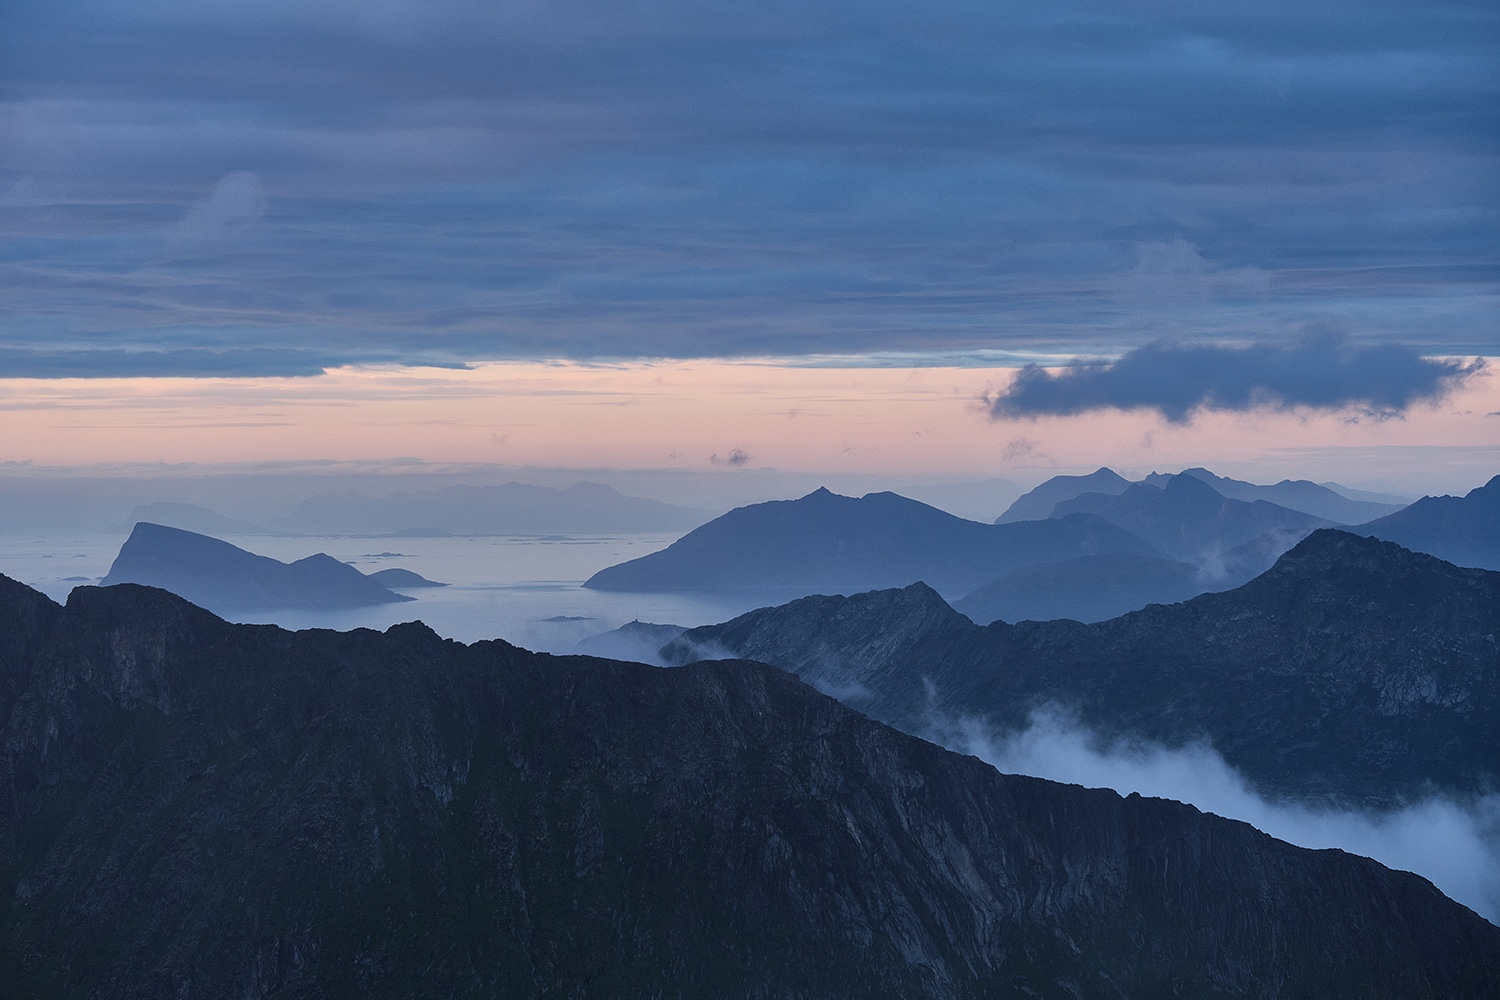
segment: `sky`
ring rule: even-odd
[[[1472,489],[1500,469],[1500,266],[1500,8],[1489,2],[923,2],[595,2],[96,0],[16,0],[0,17],[0,462],[55,469],[112,463],[216,463],[408,459],[555,468],[754,470],[1030,479],[1109,463],[1141,472],[1197,464],[1271,481],[1290,474],[1419,492]]]

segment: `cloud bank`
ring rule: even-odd
[[[985,399],[992,418],[1069,416],[1102,409],[1151,409],[1174,423],[1186,423],[1199,410],[1245,411],[1260,408],[1338,410],[1353,409],[1379,417],[1394,416],[1418,403],[1436,401],[1485,368],[1481,359],[1470,363],[1422,357],[1414,347],[1399,344],[1355,345],[1337,336],[1317,336],[1288,345],[1259,343],[1241,347],[1156,341],[1129,352],[1115,362],[1084,364],[1054,374],[1034,364],[1023,368],[1007,388]]]
[[[1004,772],[1026,774],[1059,781],[1177,800],[1225,817],[1242,820],[1275,837],[1309,849],[1337,848],[1375,859],[1386,866],[1423,875],[1446,894],[1494,922],[1500,922],[1500,796],[1489,796],[1467,804],[1434,798],[1386,813],[1367,813],[1270,801],[1260,796],[1211,748],[1197,745],[1174,750],[1157,745],[1102,740],[1056,709],[1034,713],[1025,731],[1000,734],[974,719],[940,720],[936,727],[937,741],[957,751],[977,756]]]
[[[314,344],[342,362],[457,363],[490,359],[756,356],[985,349],[1114,354],[1162,336],[1267,339],[1313,316],[1335,316],[1377,341],[1419,344],[1426,355],[1485,354],[1494,343],[1498,115],[1493,97],[1500,25],[1494,4],[1480,0],[1100,5],[1071,0],[715,4],[583,0],[498,4],[461,0],[239,4],[60,0],[9,5],[0,43],[0,321],[6,346],[57,356],[57,367],[111,374],[109,350],[144,352],[130,370],[193,348],[295,352]]]

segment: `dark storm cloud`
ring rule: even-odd
[[[1318,335],[1290,345],[1254,344],[1244,347],[1160,342],[1148,344],[1110,363],[1085,364],[1053,374],[1035,365],[1024,367],[1005,390],[985,400],[995,418],[1073,415],[1106,408],[1155,410],[1174,423],[1184,423],[1198,410],[1249,410],[1263,407],[1338,410],[1353,408],[1380,416],[1397,415],[1417,403],[1435,401],[1484,368],[1482,360],[1469,363],[1424,358],[1408,345],[1353,346],[1340,337]]]
[[[1369,337],[1473,354],[1492,343],[1497,185],[1497,10],[1485,3],[1136,4],[917,2],[470,2],[141,3],[26,0],[7,9],[0,50],[0,338],[28,351],[196,349],[211,329],[215,348],[318,349],[348,360],[462,361],[509,357],[696,356],[1026,347],[1073,353],[1137,346],[1157,336],[1278,335],[1316,316],[1337,316]]]

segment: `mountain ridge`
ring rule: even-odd
[[[1283,556],[1272,569],[1241,587],[1172,605],[1155,605],[1097,624],[1057,621],[975,626],[924,586],[844,598],[808,599],[688,631],[661,651],[666,662],[688,662],[703,653],[751,657],[864,696],[850,704],[908,732],[930,732],[934,712],[983,718],[1002,731],[1023,728],[1032,708],[1058,703],[1100,733],[1177,746],[1205,740],[1265,795],[1387,808],[1436,790],[1461,795],[1483,794],[1500,783],[1500,573],[1460,568],[1391,543],[1321,528]]]
[[[1099,998],[1177,988],[1239,996],[1324,995],[1480,996],[1500,979],[1500,931],[1419,879],[1337,851],[1306,851],[1181,804],[1010,776],[869,721],[774,668],[742,661],[666,670],[587,658],[535,655],[499,641],[460,645],[417,623],[345,633],[230,624],[163,591],[134,585],[76,589],[63,609],[0,580],[0,621],[50,619],[50,633],[29,666],[3,660],[7,687],[22,677],[20,698],[0,724],[0,809],[13,820],[0,828],[0,992],[105,999],[170,995],[382,996],[529,995],[705,997],[977,997],[1006,993]]]

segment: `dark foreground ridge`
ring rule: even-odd
[[[344,633],[230,625],[164,592],[145,587],[78,588],[65,609],[0,578],[0,738],[0,995],[96,998],[184,996],[365,997],[1100,997],[1181,995],[1479,997],[1500,985],[1500,931],[1417,878],[1338,851],[1307,851],[1176,803],[1009,776],[866,719],[778,670],[742,661],[664,670],[591,658],[536,655],[497,641],[466,646],[441,639],[420,623]]]
[[[1464,796],[1491,792],[1500,780],[1500,573],[1463,569],[1383,541],[1325,528],[1309,536],[1260,577],[1234,590],[1143,610],[1095,624],[1061,621],[975,626],[925,586],[842,597],[817,597],[752,612],[724,624],[690,630],[662,651],[667,662],[686,662],[706,656],[741,656],[780,666],[843,696],[857,708],[909,732],[930,733],[944,716],[980,716],[999,729],[1023,728],[1034,708],[1056,704],[1105,737],[1124,736],[1175,746],[1206,741],[1264,793],[1373,807],[1393,806],[1437,791]]]

